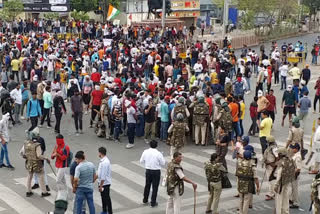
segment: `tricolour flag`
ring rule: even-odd
[[[117,9],[111,5],[109,5],[108,13],[107,15],[107,19],[108,21],[116,17],[120,12],[121,11]]]

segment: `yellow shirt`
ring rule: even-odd
[[[210,75],[211,80],[211,84],[216,84],[218,79],[217,78],[217,73],[216,72],[212,72]]]
[[[24,57],[20,57],[19,60],[19,64],[21,68],[23,65],[23,63]]]
[[[263,119],[260,124],[260,126],[261,128],[260,127],[259,137],[267,137],[271,135],[272,123],[273,123],[271,118],[267,117],[268,118]]]
[[[60,72],[60,82],[63,83],[67,83],[67,77],[66,73],[64,73]]]
[[[19,71],[19,67],[20,63],[19,60],[15,59],[11,61],[12,71]]]
[[[156,76],[159,77],[159,71],[158,68],[159,70],[159,65],[155,64],[153,68]]]
[[[241,114],[240,119],[243,120],[245,115],[245,106],[244,102],[241,102],[240,105]]]

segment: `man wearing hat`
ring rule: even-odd
[[[240,204],[239,211],[240,209],[240,214],[248,214],[248,210],[250,205],[250,202],[252,198],[252,194],[255,193],[255,185],[256,187],[256,192],[260,192],[259,180],[256,173],[256,167],[251,158],[252,158],[252,151],[246,149],[243,153],[243,159],[241,158],[238,159],[236,174],[237,178],[238,176],[237,182],[238,190],[240,197]]]
[[[304,144],[303,140],[304,136],[304,132],[302,128],[300,128],[300,121],[298,117],[294,117],[292,121],[292,125],[294,125],[289,129],[289,133],[288,140],[286,146],[287,149],[291,143],[292,144],[298,143],[301,149],[305,148],[304,147],[303,143]]]
[[[269,185],[269,191],[266,195],[265,201],[266,199],[266,201],[270,200],[273,200],[275,196],[274,187],[275,182],[273,178],[275,177],[274,173],[276,169],[276,163],[278,159],[277,145],[274,137],[270,135],[266,138],[268,145],[268,146],[263,155],[263,160],[266,168],[266,172],[267,178]]]
[[[206,130],[207,132],[206,126],[209,119],[209,107],[205,102],[205,100],[203,96],[201,96],[197,99],[199,100],[194,104],[193,114],[194,118],[193,119],[193,123],[195,126],[195,141],[196,145],[199,145],[200,139],[199,131],[200,133],[201,131],[201,145],[205,146],[206,136]]]
[[[172,121],[176,121],[177,119],[177,115],[180,113],[182,113],[184,118],[184,122],[186,122],[187,124],[188,118],[190,115],[190,114],[187,108],[184,104],[185,104],[185,98],[181,96],[181,97],[178,98],[178,102],[175,106],[171,112],[171,119]]]
[[[277,171],[276,182],[274,188],[275,193],[276,191],[276,206],[276,214],[290,213],[289,212],[289,187],[294,179],[295,173],[295,169],[296,169],[294,161],[290,158],[288,156],[288,152],[286,148],[282,147],[278,149],[279,158],[279,162],[277,166]]]
[[[181,150],[184,146],[185,142],[185,135],[189,130],[187,123],[184,122],[184,117],[182,113],[178,113],[176,117],[176,119],[170,126],[168,130],[168,133],[172,133],[172,135],[170,139],[170,144],[171,146],[170,153],[171,157],[175,152],[181,152]]]
[[[299,143],[294,143],[289,145],[289,155],[293,160],[295,164],[296,167],[295,172],[295,176],[292,182],[291,183],[291,189],[292,189],[290,197],[290,208],[296,209],[299,208],[299,197],[298,193],[299,185],[299,177],[302,166],[302,158],[300,152],[300,147]]]

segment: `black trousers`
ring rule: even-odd
[[[79,128],[82,132],[82,112],[74,112],[74,121],[76,130],[77,132]]]
[[[37,116],[35,117],[30,117],[31,125],[31,126],[28,131],[32,131],[36,126],[37,128],[38,122],[38,117]]]
[[[51,126],[50,123],[50,109],[44,108],[43,111],[43,116],[41,121],[41,125],[43,125],[44,122],[47,117],[47,125],[50,126]]]
[[[55,131],[58,133],[60,133],[60,126],[62,115],[62,113],[55,113],[56,122],[55,127]]]
[[[152,186],[152,191],[151,202],[151,206],[155,205],[156,202],[158,189],[160,181],[161,173],[161,171],[159,170],[151,170],[147,169],[146,172],[146,181],[144,191],[144,195],[143,202],[147,204],[150,192],[151,184]]]
[[[262,153],[263,155],[268,146],[267,143],[266,137],[260,137],[260,142],[262,149]]]
[[[100,110],[100,106],[94,105],[93,104],[91,114],[91,118],[90,125],[92,125],[94,120],[95,120],[96,116]],[[101,121],[101,119],[99,115],[98,116],[99,121]]]
[[[106,213],[111,214],[113,213],[112,210],[112,204],[110,196],[110,185],[104,185],[103,187],[103,191],[101,193],[102,204],[102,208],[103,212],[108,212]]]

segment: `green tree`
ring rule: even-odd
[[[118,9],[119,9],[120,5],[120,0],[109,0],[108,3],[112,5],[114,7]]]
[[[81,11],[87,12],[97,10],[98,6],[98,0],[71,0],[71,8],[72,10]]]
[[[306,6],[309,10],[309,14],[311,18],[312,15],[315,15],[318,9],[319,11],[320,7],[320,0],[302,0],[302,4]]]
[[[45,13],[44,16],[45,19],[50,20],[55,20],[59,18],[59,13],[55,12],[48,12],[50,13]]]
[[[87,21],[89,20],[89,16],[86,12],[73,10],[71,13],[71,17],[75,19],[76,21],[80,20],[83,21]]]
[[[4,6],[0,14],[0,17],[4,18],[4,19],[9,21],[10,20],[14,20],[19,14],[23,12],[24,8],[23,4],[21,0],[9,0],[4,2]]]

